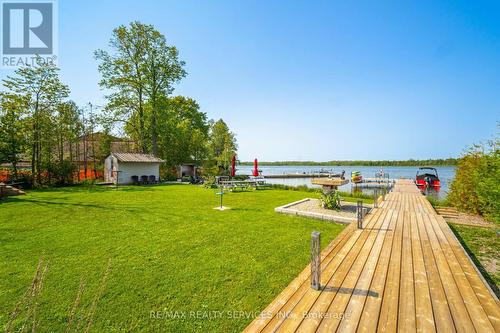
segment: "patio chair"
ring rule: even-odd
[[[155,175],[150,175],[148,179],[150,184],[155,184],[157,183]]]
[[[141,178],[141,183],[144,184],[148,184],[148,176],[144,175],[142,175]]]
[[[135,185],[139,184],[139,177],[137,175],[133,175],[132,177],[131,175],[132,183]]]

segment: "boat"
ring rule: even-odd
[[[351,181],[354,183],[358,183],[362,182],[362,176],[360,171],[355,171],[351,172]]]
[[[428,167],[421,167],[417,172],[415,182],[418,187],[422,188],[426,188],[428,187],[433,188],[437,188],[441,187],[440,182],[436,168]]]

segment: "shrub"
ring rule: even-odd
[[[213,176],[211,176],[206,179],[203,184],[204,187],[209,189],[218,188],[218,187],[215,181],[215,177]]]
[[[323,193],[321,194],[320,199],[321,205],[323,208],[335,210],[340,210],[340,195],[338,191],[333,191],[327,194]]]
[[[163,181],[176,181],[177,179],[177,172],[175,168],[160,168],[160,179]]]
[[[476,145],[466,151],[466,152],[460,159],[456,171],[455,178],[451,185],[448,197],[449,202],[458,209],[475,214],[480,214],[493,221],[500,222],[500,177],[498,176],[500,172],[500,141],[498,138],[486,145]]]

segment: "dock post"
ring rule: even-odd
[[[357,215],[358,229],[362,229],[363,211],[363,202],[362,200],[358,200],[357,203]]]
[[[375,188],[374,191],[374,208],[378,208],[378,197],[379,193],[378,188]]]
[[[314,231],[311,235],[311,288],[315,290],[320,290],[320,276],[321,272],[320,261],[320,244],[321,236],[320,232]]]

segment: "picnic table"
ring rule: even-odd
[[[218,182],[223,189],[233,190],[238,189],[245,190],[243,189],[253,188],[255,189],[268,187],[271,185],[266,183],[267,182],[263,179],[250,179],[246,180],[226,180]]]

